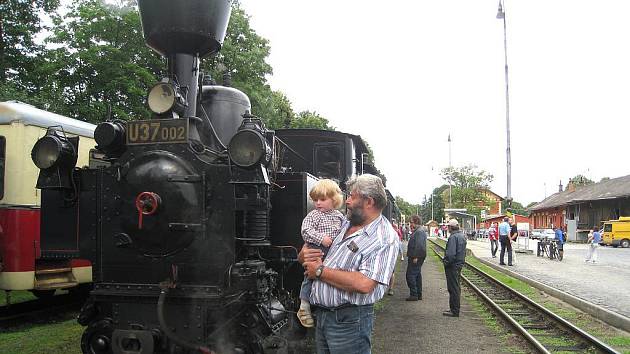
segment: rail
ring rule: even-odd
[[[542,353],[549,353],[557,351],[568,352],[581,352],[618,353],[617,351],[585,331],[533,301],[524,295],[502,283],[497,279],[471,264],[467,262],[462,272],[462,280],[498,314],[537,350]],[[429,241],[443,252],[444,247],[430,239]],[[433,248],[437,255],[442,258],[440,252]]]

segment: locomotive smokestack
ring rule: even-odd
[[[167,59],[170,78],[176,80],[180,87],[186,87],[188,107],[183,116],[196,116],[196,103],[198,88],[199,58],[208,55],[214,54],[219,51],[224,40],[231,11],[231,0],[138,0],[144,36],[147,45]]]

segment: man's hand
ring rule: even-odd
[[[309,279],[316,279],[316,270],[322,265],[322,261],[321,258],[316,258],[314,261],[308,262],[303,263],[303,267],[305,268],[304,275]]]
[[[417,264],[418,260],[418,258],[413,258],[412,261],[414,264]]]
[[[331,237],[327,236],[326,235],[323,239],[321,244],[325,247],[330,247],[333,241]]]
[[[314,248],[310,248],[305,244],[302,248],[298,255],[298,260],[301,264],[305,265],[303,264],[307,262],[312,262],[316,260],[318,260],[321,262],[323,256],[323,252],[321,250]]]

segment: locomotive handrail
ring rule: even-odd
[[[294,153],[297,157],[301,159],[305,162],[309,163],[310,161],[308,160],[292,148],[286,143],[281,139],[277,137],[274,138],[281,144],[287,148],[290,152]]]

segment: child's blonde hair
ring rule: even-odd
[[[310,198],[315,201],[319,199],[324,199],[329,198],[333,200],[333,207],[336,209],[342,205],[343,201],[343,195],[341,189],[335,181],[328,179],[320,179],[314,186],[311,190],[309,194]]]

